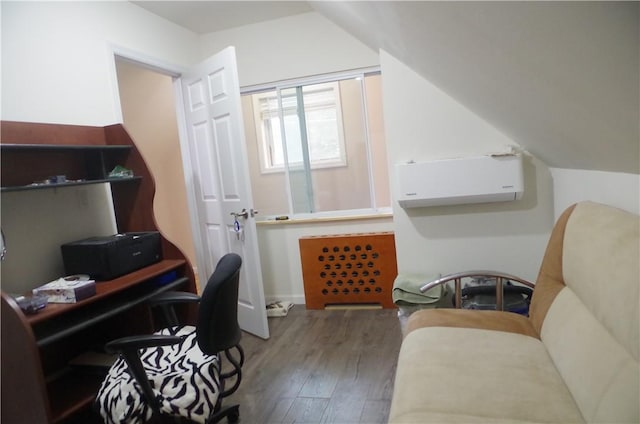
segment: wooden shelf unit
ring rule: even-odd
[[[134,181],[141,178],[126,177],[122,178],[109,177],[110,171],[117,165],[125,161],[132,148],[130,145],[71,145],[25,144],[10,144],[2,143],[0,147],[1,166],[3,170],[2,191],[11,191],[61,187],[72,185],[92,184],[105,182]],[[64,175],[68,181],[61,183],[49,183],[48,178],[58,175]]]
[[[156,293],[173,289],[197,292],[192,267],[179,249],[161,235],[162,261],[112,280],[97,282],[97,295],[73,304],[51,304],[34,315],[25,315],[13,299],[5,293],[0,293],[2,368],[1,423],[62,423],[86,417],[103,377],[68,365],[70,360],[84,351],[99,349],[110,340],[128,335],[150,333],[156,329],[153,315],[143,302]],[[2,121],[0,128],[1,174],[2,192],[53,189],[82,184],[110,183],[118,232],[157,231],[152,206],[155,189],[153,179],[134,143],[120,124],[104,127],[95,127]],[[134,178],[109,178],[108,174],[117,164],[133,171]],[[66,183],[31,185],[54,175],[65,175],[68,180],[83,180]],[[185,321],[194,323],[196,309],[186,306],[180,312]]]

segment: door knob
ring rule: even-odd
[[[249,213],[244,207],[241,212],[231,212],[231,215],[234,216],[235,219],[240,218],[240,217],[246,219],[249,217]]]

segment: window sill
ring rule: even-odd
[[[367,214],[336,216],[309,217],[297,218],[291,218],[283,220],[276,220],[273,218],[260,221],[256,221],[256,226],[285,225],[300,224],[321,223],[341,221],[364,220],[393,218],[393,213],[390,211],[386,212],[378,212]]]

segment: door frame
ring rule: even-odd
[[[189,217],[194,245],[197,269],[195,273],[198,279],[197,285],[202,292],[208,280],[208,276],[199,274],[198,270],[205,270],[204,264],[205,262],[204,253],[204,241],[201,235],[199,225],[200,219],[197,206],[197,196],[195,190],[195,184],[191,183],[191,178],[194,168],[192,162],[187,129],[187,125],[184,108],[184,99],[182,87],[182,75],[173,78],[173,85],[175,100],[175,107],[178,130],[180,149],[182,158],[184,175],[188,205]]]
[[[171,77],[174,95],[174,107],[178,132],[178,136],[182,161],[190,224],[194,248],[196,264],[191,264],[197,280],[195,285],[201,293],[208,280],[209,275],[202,275],[205,269],[204,240],[201,234],[199,225],[200,221],[197,205],[197,194],[195,189],[196,185],[190,182],[194,169],[191,156],[190,139],[184,105],[183,76],[189,72],[189,67],[178,66],[112,43],[108,48],[112,88],[116,118],[122,124],[124,120],[120,96],[116,64],[116,57],[140,67]],[[255,253],[259,265],[260,259],[259,244],[256,231]],[[266,338],[268,338],[268,321],[265,309],[264,318],[266,324]],[[262,270],[259,266],[257,271],[261,274]],[[258,289],[263,292],[264,287]],[[258,337],[265,337],[261,333]],[[237,91],[241,91],[239,86]]]
[[[153,57],[112,43],[109,47],[109,62],[111,66],[110,72],[112,84],[111,84],[117,122],[122,124],[124,120],[119,92],[116,64],[116,57],[146,69],[160,73],[171,77],[175,99],[174,106],[178,130],[180,149],[183,161],[183,167],[188,205],[189,217],[197,263],[191,265],[198,280],[196,285],[200,291],[204,288],[208,277],[200,275],[198,271],[204,260],[202,250],[198,248],[203,244],[197,225],[198,217],[195,205],[196,195],[193,184],[188,184],[188,178],[192,173],[193,169],[189,150],[185,116],[183,107],[182,76],[187,68],[163,61]]]
[[[111,76],[111,86],[114,103],[114,111],[117,123],[123,123],[123,117],[119,92],[117,72],[115,58],[118,57],[135,65],[172,77],[174,86],[177,78],[179,80],[187,68],[160,60],[156,58],[116,44],[109,44],[108,49],[108,62],[110,66],[109,72]]]

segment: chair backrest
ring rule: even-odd
[[[615,208],[592,202],[582,202],[570,208],[560,217],[552,234],[539,274],[531,305],[531,319],[551,357],[587,422],[640,422],[640,365],[640,220],[638,216]]]
[[[196,328],[197,341],[200,348],[205,354],[215,354],[235,346],[240,342],[241,332],[237,318],[239,279],[242,260],[240,256],[234,253],[230,253],[225,255],[220,259],[206,285],[201,297]]]

